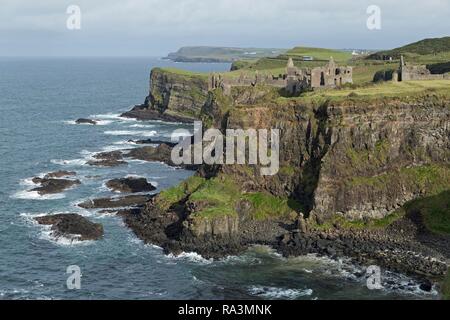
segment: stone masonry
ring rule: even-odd
[[[324,67],[306,68],[299,68],[295,67],[293,60],[289,58],[286,68],[285,74],[275,75],[260,75],[257,71],[253,77],[242,74],[237,78],[228,78],[215,74],[210,75],[208,87],[210,90],[218,88],[222,88],[225,94],[229,94],[232,87],[239,86],[254,86],[261,84],[272,86],[282,89],[284,88],[288,94],[294,95],[305,91],[326,88],[336,88],[348,83],[353,83],[352,77],[353,73],[352,67],[347,66],[343,67],[337,66],[332,56],[328,62]]]

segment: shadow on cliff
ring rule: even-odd
[[[318,186],[322,165],[322,160],[328,152],[331,146],[332,128],[329,127],[328,122],[329,119],[328,110],[329,101],[326,101],[314,110],[314,119],[310,119],[308,125],[306,133],[306,148],[308,156],[301,174],[299,184],[292,196],[292,198],[301,203],[304,211],[305,217],[309,217],[310,214],[314,207],[314,195]]]

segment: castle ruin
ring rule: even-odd
[[[325,66],[312,68],[296,68],[293,61],[290,57],[286,67],[286,73],[278,75],[260,75],[257,71],[253,77],[248,76],[243,73],[237,78],[230,78],[215,74],[212,74],[209,79],[208,86],[209,90],[218,88],[222,88],[225,94],[230,94],[232,87],[243,86],[254,86],[262,84],[271,86],[286,90],[287,94],[294,95],[309,90],[314,90],[324,88],[336,88],[348,83],[353,83],[353,68],[348,66],[344,67],[337,66],[332,56],[329,61]]]
[[[424,80],[437,80],[450,79],[450,74],[432,74],[430,70],[429,71],[425,65],[417,65],[407,64],[403,56],[401,56],[399,69],[393,75],[393,81],[397,81],[401,82],[401,81]]]

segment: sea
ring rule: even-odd
[[[135,148],[130,139],[148,139],[169,140],[172,132],[180,128],[192,130],[190,125],[157,121],[139,121],[120,117],[121,113],[142,102],[148,94],[150,70],[155,67],[172,67],[201,72],[224,71],[230,68],[229,64],[176,63],[158,58],[0,58],[0,299],[137,299],[146,300],[169,299],[212,299],[216,300],[243,299],[321,300],[338,299],[438,299],[438,293],[421,291],[418,282],[404,275],[381,270],[379,288],[371,290],[367,283],[373,280],[366,273],[366,266],[356,265],[345,259],[338,261],[312,255],[286,259],[267,247],[255,246],[242,255],[228,257],[218,260],[209,260],[189,251],[179,256],[166,255],[156,246],[141,242],[116,215],[81,209],[76,205],[86,200],[106,196],[118,196],[105,187],[105,182],[113,178],[132,176],[145,177],[157,187],[157,192],[176,185],[193,173],[161,164],[132,160],[127,165],[114,168],[98,168],[85,164],[98,152]],[[34,217],[58,213],[77,213],[104,226],[105,236],[101,241],[79,242],[54,237],[48,227],[36,225]],[[75,171],[82,184],[57,195],[42,196],[30,190],[35,187],[31,179],[58,170]],[[70,266],[77,266],[81,272],[80,286],[70,286]],[[100,120],[97,126],[74,124],[77,118],[94,118]]]

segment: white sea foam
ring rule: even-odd
[[[51,163],[63,166],[83,166],[87,163],[86,159],[75,159],[69,160],[57,159],[53,159],[52,158]]]
[[[189,132],[184,133],[180,132],[166,132],[161,135],[167,138],[172,138],[176,141],[180,140],[178,139],[181,138],[188,137],[192,136],[192,133],[187,133]]]
[[[136,145],[136,143],[132,141],[126,140],[120,140],[122,141],[117,141],[113,143],[116,145],[134,145],[132,146]]]
[[[118,114],[112,113],[108,113],[106,114],[102,114],[90,115],[89,118],[98,119],[101,121],[102,120],[110,121],[112,122],[116,121],[125,122],[133,122],[137,121],[136,119],[132,118],[121,117],[121,114],[117,113]]]
[[[71,237],[55,236],[54,232],[51,229],[52,225],[40,225],[34,218],[45,216],[49,214],[43,213],[22,213],[19,215],[27,221],[25,222],[31,223],[31,224],[40,228],[39,239],[46,240],[61,246],[90,245],[96,242],[92,241],[80,241],[80,235],[72,235]],[[52,214],[60,214],[64,212],[56,212]]]
[[[268,299],[284,299],[293,300],[300,297],[310,296],[314,293],[312,289],[293,289],[273,287],[257,286],[251,286],[248,290],[249,293],[255,296],[262,297]]]
[[[48,200],[54,200],[66,198],[64,193],[54,194],[40,195],[37,191],[33,191],[23,190],[17,192],[11,196],[12,198],[26,200],[41,200],[39,201]]]
[[[188,253],[184,252],[176,256],[172,254],[167,255],[167,258],[177,260],[185,261],[193,263],[204,264],[211,264],[213,261],[213,259],[206,259],[197,253],[192,252]]]
[[[20,181],[20,185],[25,186],[36,186],[40,184],[38,183],[33,182],[33,178],[24,178],[26,179],[21,179]],[[42,177],[46,174],[41,174],[36,177],[44,178]]]
[[[148,124],[132,124],[134,125],[130,125],[129,127],[134,128],[154,128],[155,126],[156,125]]]
[[[58,245],[63,246],[80,246],[80,245],[84,246],[91,245],[95,243],[95,241],[82,241],[80,240],[81,236],[79,235],[74,235],[70,238],[61,236],[55,236],[53,231],[51,230],[51,226],[42,226],[42,229],[40,235],[40,239],[49,241]]]
[[[122,148],[120,145],[108,145],[110,146],[106,146],[102,148],[100,152],[110,152],[114,151],[123,150],[123,146]]]
[[[151,130],[153,131],[142,131],[124,130],[114,130],[110,131],[106,131],[103,133],[107,135],[120,136],[137,136],[148,137],[152,137],[157,135],[157,131]]]
[[[96,121],[96,125],[101,126],[106,126],[114,122],[111,120],[94,120]]]

